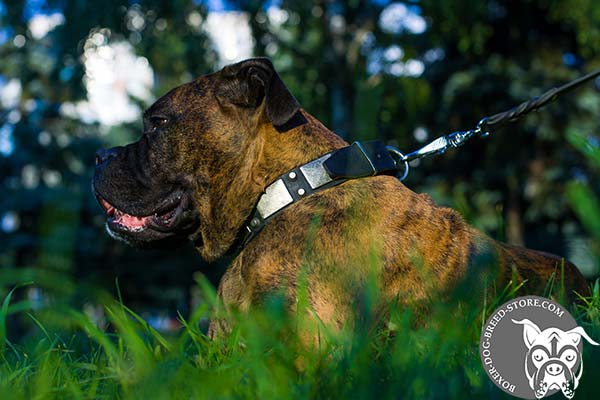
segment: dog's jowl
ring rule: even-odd
[[[213,261],[227,254],[233,255],[233,261],[222,278],[218,292],[226,306],[244,310],[261,303],[270,293],[283,291],[292,309],[300,272],[306,270],[309,304],[321,320],[338,327],[351,323],[357,290],[374,275],[384,301],[416,304],[431,298],[431,293],[448,294],[468,281],[502,287],[514,276],[525,282],[523,291],[540,294],[553,273],[563,270],[566,293],[573,298],[573,290],[587,294],[586,282],[573,265],[556,256],[498,243],[466,224],[458,213],[451,209],[436,206],[428,196],[414,193],[393,176],[381,175],[334,181],[324,173],[323,165],[310,162],[349,145],[300,107],[267,59],[252,59],[235,64],[176,88],[162,97],[144,113],[142,135],[138,142],[98,152],[93,186],[97,197],[107,216],[106,230],[115,238],[139,247],[174,246],[191,239],[206,260]],[[262,228],[249,240],[243,240],[253,224]]]

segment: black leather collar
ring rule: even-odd
[[[369,141],[363,143],[355,142],[351,145],[328,153],[312,161],[292,169],[279,177],[274,182],[267,186],[243,227],[238,234],[238,238],[232,247],[233,252],[239,252],[258,234],[271,219],[291,205],[314,193],[340,184],[348,180],[378,175],[397,175],[399,169],[396,162],[382,141]]]

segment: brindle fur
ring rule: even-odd
[[[273,218],[265,227],[233,260],[220,282],[218,293],[226,307],[244,311],[264,301],[270,294],[283,291],[293,308],[300,273],[306,272],[309,304],[323,322],[339,327],[351,322],[357,290],[373,275],[386,301],[412,304],[432,298],[432,293],[448,294],[474,275],[501,288],[515,275],[525,281],[525,292],[540,294],[553,273],[560,275],[562,260],[556,256],[498,243],[468,225],[456,211],[435,205],[428,196],[412,192],[393,176],[378,176],[353,180],[312,195],[292,205]],[[280,175],[347,143],[298,106],[283,85],[267,60],[255,59],[233,65],[175,89],[157,101],[144,115],[168,115],[169,123],[148,147],[149,169],[163,177],[158,184],[175,176],[187,185],[199,223],[199,229],[192,235],[203,258],[210,261],[221,258],[230,250],[239,232],[265,188]],[[565,292],[572,300],[572,289],[584,295],[588,290],[586,282],[572,263],[564,262]],[[114,182],[102,194],[127,211],[125,188]],[[209,329],[214,336],[224,327],[215,322]],[[283,130],[282,126],[291,121],[300,121]],[[482,267],[491,262],[493,270]]]

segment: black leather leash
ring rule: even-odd
[[[444,153],[448,148],[461,146],[468,140],[474,136],[485,137],[489,135],[492,130],[499,129],[508,123],[513,122],[533,111],[537,110],[550,102],[555,100],[561,95],[599,76],[600,76],[600,70],[597,70],[559,87],[552,88],[543,94],[508,110],[480,120],[476,128],[471,130],[454,132],[436,139],[420,149],[404,155],[398,149],[392,149],[401,160],[406,162],[404,174],[404,179],[408,174],[408,162],[432,155]]]
[[[263,228],[270,220],[292,204],[314,193],[340,184],[348,180],[378,175],[394,175],[403,181],[408,174],[410,161],[436,154],[441,154],[451,147],[458,147],[474,136],[487,137],[493,128],[497,129],[522,117],[527,114],[540,108],[565,93],[600,75],[600,69],[559,87],[553,88],[543,94],[506,111],[482,119],[474,130],[454,132],[436,139],[420,149],[404,155],[399,149],[385,145],[382,141],[355,142],[351,145],[328,153],[319,158],[291,170],[282,175],[266,188],[250,216],[239,233],[236,242],[232,247],[233,253],[241,251]]]

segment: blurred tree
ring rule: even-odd
[[[502,111],[551,87],[575,78],[584,72],[600,66],[599,61],[589,57],[597,52],[600,42],[582,34],[589,22],[600,17],[600,7],[592,2],[561,1],[557,2],[534,1],[518,2],[454,2],[452,8],[432,1],[422,3],[424,13],[431,16],[433,21],[427,32],[431,45],[442,44],[446,57],[430,68],[426,75],[434,86],[433,91],[443,96],[436,98],[438,114],[430,122],[433,131],[454,130],[473,126],[480,117]],[[600,112],[600,99],[592,84],[573,94],[559,99],[557,103],[493,135],[488,139],[447,155],[437,162],[435,167],[454,171],[453,176],[429,177],[431,184],[448,185],[455,199],[472,208],[483,227],[492,228],[508,241],[572,257],[575,249],[570,247],[570,241],[582,232],[565,201],[564,186],[573,172],[573,167],[585,163],[567,142],[565,132],[576,127],[588,127],[597,131],[599,122],[593,117]],[[586,18],[572,18],[586,8]],[[503,218],[492,218],[496,207]],[[504,225],[491,226],[494,221],[504,220]],[[490,208],[490,201],[497,205]]]
[[[71,300],[79,303],[88,301],[99,282],[106,289],[115,288],[114,277],[119,274],[122,291],[131,303],[144,303],[148,307],[161,308],[170,305],[184,311],[189,303],[187,289],[191,283],[191,273],[202,264],[191,247],[179,259],[167,252],[138,252],[115,242],[104,233],[101,213],[90,190],[94,153],[98,148],[124,143],[138,136],[140,123],[133,113],[133,124],[126,118],[120,125],[97,124],[98,116],[91,113],[86,89],[95,77],[86,67],[91,58],[87,50],[99,52],[94,61],[109,59],[114,52],[121,51],[125,59],[132,50],[144,55],[143,59],[131,54],[132,62],[152,65],[150,87],[156,95],[144,94],[143,88],[126,88],[140,109],[172,87],[212,70],[217,58],[207,34],[187,18],[193,13],[200,20],[206,16],[207,9],[190,0],[168,2],[152,1],[137,2],[112,0],[100,2],[27,0],[0,2],[0,83],[3,94],[0,115],[0,266],[0,286],[8,287],[23,281],[36,281],[29,297],[39,300],[39,288],[43,288],[43,299]],[[126,77],[115,79],[115,92],[128,83]],[[100,68],[110,69],[112,65],[106,64]]]
[[[582,171],[576,174],[575,178],[567,184],[567,197],[574,211],[590,235],[584,242],[584,248],[582,249],[583,257],[588,256],[589,274],[593,274],[600,270],[600,198],[597,190],[600,186],[600,141],[598,137],[591,134],[582,134],[583,129],[579,128],[580,129],[569,132],[568,138],[572,145],[581,151],[588,158],[591,169],[597,173],[595,175],[587,174]]]

